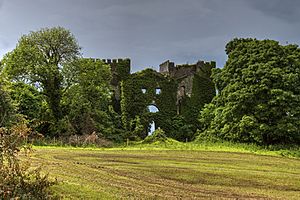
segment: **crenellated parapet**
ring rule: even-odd
[[[174,64],[175,63],[168,60],[163,63],[159,65],[159,72],[165,75],[167,75],[177,80],[177,79],[181,79],[186,77],[191,76],[197,73],[207,73],[204,75],[207,75],[209,77],[211,73],[211,69],[216,67],[216,63],[215,61],[207,62],[199,60],[197,63],[193,64],[184,64],[176,65]]]
[[[123,58],[125,59],[119,58],[117,59],[101,59],[101,61],[107,64],[111,64],[126,63],[130,63],[130,59],[128,58]]]
[[[101,59],[101,61],[110,66],[111,70],[112,76],[111,84],[113,89],[113,102],[115,111],[120,112],[121,89],[121,82],[125,80],[130,76],[131,66],[131,60],[128,58],[123,59],[119,58],[120,59]]]
[[[96,62],[100,61],[110,66],[112,77],[111,82],[112,92],[113,94],[112,99],[114,108],[116,112],[120,112],[121,89],[121,81],[125,80],[130,76],[131,66],[131,61],[129,58],[107,59],[91,58],[87,58],[85,59],[90,59]]]
[[[207,62],[199,60],[199,61],[193,64],[185,64],[175,65],[174,63],[168,60],[159,65],[159,73],[160,73],[173,79],[176,80],[177,86],[177,99],[176,103],[177,107],[177,113],[179,114],[183,112],[183,111],[188,109],[182,107],[187,107],[192,106],[193,102],[197,102],[201,96],[204,91],[202,87],[207,87],[212,95],[208,94],[210,100],[214,94],[210,91],[214,90],[213,81],[212,83],[211,77],[212,69],[216,67],[216,61]],[[188,103],[186,102],[194,98],[195,99]]]

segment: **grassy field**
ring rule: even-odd
[[[235,152],[206,149],[200,150],[153,148],[121,148],[109,149],[57,147],[36,147],[32,157],[34,165],[42,165],[44,171],[49,173],[51,177],[56,177],[60,183],[52,188],[66,199],[296,199],[300,199],[300,159],[269,155],[264,155],[242,152]]]

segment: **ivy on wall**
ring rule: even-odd
[[[117,74],[119,78],[119,80],[123,80],[127,79],[130,75],[130,59],[122,59],[124,60],[119,60],[117,64],[116,65],[116,71],[115,71]]]
[[[111,66],[112,74],[112,78],[111,83],[115,89],[112,100],[112,104],[115,112],[121,114],[121,111],[120,102],[117,98],[116,95],[121,93],[121,85],[120,85],[122,81],[127,79],[130,75],[130,59],[119,59],[116,61],[108,64]]]
[[[175,81],[151,69],[147,69],[133,74],[121,83],[121,88],[122,92],[121,105],[123,126],[129,131],[133,131],[132,122],[136,117],[136,116],[140,116],[140,123],[143,125],[144,129],[139,135],[142,139],[147,135],[149,124],[154,120],[156,127],[160,127],[165,130],[168,130],[170,124],[166,121],[176,115],[176,96],[177,86]],[[160,111],[156,113],[150,113],[147,108],[150,105],[155,105]],[[156,93],[156,89],[161,89],[159,94]]]
[[[192,94],[190,98],[186,96],[183,100],[182,105],[182,113],[181,113],[187,123],[193,125],[193,132],[194,130],[195,132],[198,127],[199,123],[197,119],[200,111],[204,106],[206,103],[210,103],[213,98],[216,94],[215,86],[211,79],[207,77],[205,77],[200,74],[195,74],[193,80],[193,87]]]
[[[176,80],[167,75],[164,75],[151,69],[146,69],[137,73],[131,74],[121,81],[121,109],[122,121],[124,129],[129,132],[134,132],[138,137],[142,139],[146,137],[149,129],[149,124],[154,121],[157,129],[159,127],[165,131],[167,136],[180,140],[193,140],[193,134],[199,126],[199,122],[197,121],[199,113],[206,103],[209,103],[215,95],[215,86],[210,78],[212,66],[207,62],[198,72],[184,80],[185,78]],[[180,114],[177,113],[177,96],[179,83],[183,80],[192,85],[192,92],[190,97],[186,95],[182,98],[180,105]],[[152,113],[146,108],[150,105],[155,105],[160,112]]]

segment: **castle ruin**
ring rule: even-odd
[[[113,106],[116,112],[122,115],[122,120],[125,128],[129,130],[133,130],[132,123],[137,116],[141,117],[141,122],[145,128],[145,133],[149,126],[149,121],[155,121],[156,126],[167,130],[171,119],[177,116],[182,116],[188,123],[192,123],[196,121],[200,110],[205,103],[209,103],[215,94],[215,87],[210,77],[212,69],[216,67],[215,61],[209,62],[199,61],[194,64],[186,64],[176,65],[172,62],[168,60],[159,65],[159,72],[152,69],[147,69],[134,73],[130,74],[130,59],[103,59],[102,61],[111,67],[112,77],[111,83],[113,95]],[[154,113],[149,113],[148,106],[153,105],[157,107],[160,112]]]

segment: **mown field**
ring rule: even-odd
[[[251,153],[202,150],[184,150],[121,148],[113,149],[90,149],[61,147],[36,147],[32,157],[34,165],[42,165],[43,171],[58,179],[59,184],[53,187],[54,191],[67,199],[296,199],[300,199],[300,159],[269,155],[262,155]]]

